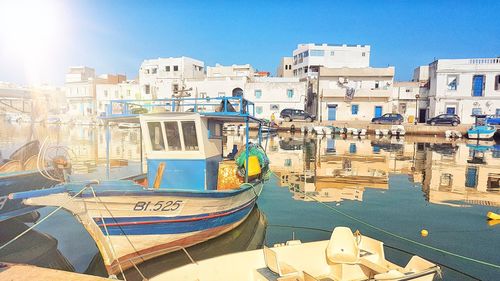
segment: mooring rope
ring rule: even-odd
[[[299,191],[299,192],[315,201],[321,205],[327,208],[352,220],[371,228],[391,236],[414,244],[428,249],[459,258],[487,266],[497,269],[500,269],[500,265],[469,257],[458,254],[429,245],[410,239],[383,229],[374,225],[357,218],[333,207],[325,203],[320,201],[316,198],[309,195],[304,192]],[[276,177],[281,180],[274,172],[273,173]]]

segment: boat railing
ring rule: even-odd
[[[174,112],[197,112],[204,115],[226,116],[255,117],[255,106],[253,102],[247,100],[242,97],[205,97],[203,98],[175,98],[148,100],[112,100],[106,106],[106,113],[100,117],[102,118],[133,117],[142,114],[151,113]]]

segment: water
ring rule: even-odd
[[[498,270],[436,251],[398,238],[398,236],[461,255],[500,265],[500,226],[487,221],[485,216],[488,211],[499,212],[500,196],[498,186],[500,175],[500,149],[492,142],[449,141],[438,138],[407,137],[403,140],[388,139],[319,138],[285,134],[264,139],[274,173],[258,201],[258,207],[240,227],[216,239],[188,249],[196,260],[231,252],[259,248],[262,243],[269,245],[295,238],[304,242],[328,239],[333,228],[341,225],[360,230],[362,234],[381,240],[388,246],[410,252],[459,270],[483,280],[496,280],[500,274]],[[103,127],[67,126],[48,127],[0,123],[0,151],[4,158],[28,140],[49,138],[50,143],[68,146],[72,150],[73,179],[117,177],[139,173],[141,153],[139,129],[122,130],[115,127],[110,130],[111,141],[111,174],[106,174],[106,131]],[[30,233],[38,251],[27,251],[26,242],[20,241],[7,252],[0,252],[0,260],[10,260],[98,275],[105,275],[97,248],[91,238],[69,213],[63,211],[50,218]],[[166,263],[171,267],[190,262],[183,253],[175,253],[152,260],[140,267],[147,277],[166,269]],[[0,241],[5,241],[29,225],[17,222],[14,226],[0,223]],[[404,265],[410,258],[409,254],[386,248],[388,258]],[[233,145],[243,142],[243,136],[229,135],[225,151],[230,151]],[[445,268],[444,280],[459,280],[465,277]],[[127,272],[128,280],[140,279],[136,272]],[[44,218],[53,208],[42,208],[38,211]],[[430,234],[424,238],[419,234],[423,228]],[[336,211],[342,212],[357,219],[353,220]],[[388,232],[382,232],[368,225],[383,229]]]

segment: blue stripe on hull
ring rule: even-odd
[[[255,204],[255,200],[251,204],[237,211],[225,216],[185,222],[168,222],[145,224],[114,226],[107,226],[107,229],[110,235],[147,235],[170,234],[175,234],[186,233],[204,230],[230,224],[237,222],[245,218],[252,209]],[[105,226],[100,226],[102,232],[106,234]]]

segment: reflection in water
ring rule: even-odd
[[[273,136],[267,140],[268,152],[273,172],[281,179],[280,185],[289,187],[295,199],[302,200],[340,201],[348,199],[362,201],[364,189],[389,189],[389,174],[404,174],[414,183],[421,184],[424,196],[430,203],[458,206],[470,204],[492,206],[500,206],[500,146],[492,142],[470,142],[464,141],[448,142],[443,139],[416,137],[409,137],[398,139],[392,138],[368,139],[329,137],[304,137],[300,135]],[[242,136],[228,136],[228,146],[242,141]]]
[[[0,261],[16,263],[26,263],[39,266],[69,271],[74,271],[73,267],[67,259],[57,250],[58,241],[49,235],[32,230],[5,248],[0,253]],[[28,229],[28,226],[16,219],[0,222],[0,245],[2,245],[9,241],[20,233]]]

